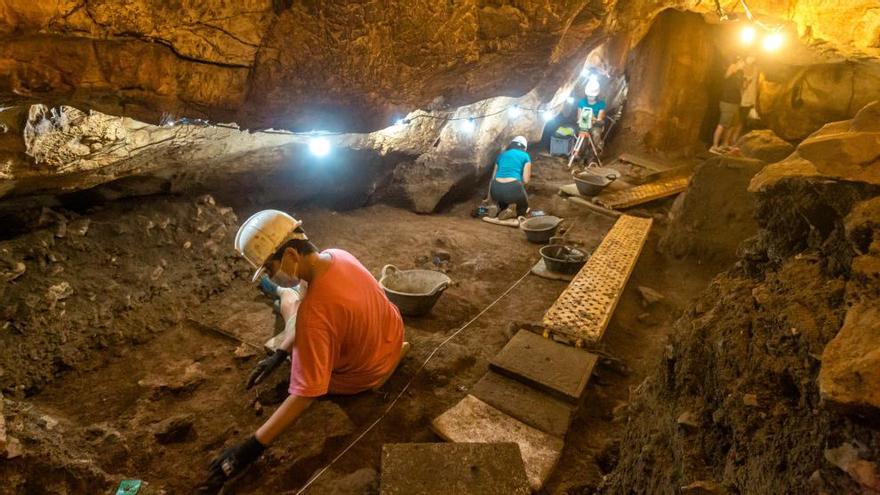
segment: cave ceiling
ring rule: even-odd
[[[535,89],[549,96],[580,66],[587,51],[611,35],[622,35],[624,47],[633,46],[646,32],[656,14],[670,7],[715,16],[716,2],[663,0],[491,1],[217,1],[118,0],[60,1],[4,0],[0,3],[0,98],[3,104],[20,103],[66,104],[155,123],[165,118],[189,117],[236,123],[247,128],[323,129],[353,131],[377,130],[413,110],[451,108],[499,95],[520,96]],[[839,57],[880,57],[880,8],[874,0],[829,1],[825,0],[752,0],[749,4],[754,14],[793,31],[803,42]],[[723,9],[743,15],[740,2],[720,2]]]

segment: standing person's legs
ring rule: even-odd
[[[592,138],[594,146],[596,147],[596,152],[600,155],[602,154],[604,147],[603,135],[604,133],[604,126],[593,126],[590,130],[590,134]]]
[[[729,135],[735,114],[738,108],[738,105],[722,101],[719,105],[720,113],[719,122],[714,133],[712,147],[710,151],[716,151],[725,143]]]

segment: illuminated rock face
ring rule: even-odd
[[[157,123],[163,113],[236,122],[245,127],[270,127],[306,130],[317,128],[359,131],[385,128],[397,115],[424,108],[440,96],[445,104],[460,105],[499,95],[519,96],[548,81],[550,90],[572,71],[580,47],[599,24],[602,12],[589,10],[590,2],[518,2],[519,7],[480,6],[478,2],[396,1],[365,1],[282,2],[246,1],[167,2],[163,0],[57,2],[7,1],[0,8],[0,93],[51,104],[66,104]]]
[[[239,1],[169,2],[162,0],[101,0],[45,2],[6,0],[0,10],[0,95],[52,104],[66,104],[157,123],[163,113],[238,122],[242,127],[328,128],[362,131],[386,127],[396,115],[429,105],[442,96],[442,104],[457,106],[496,96],[520,96],[536,88],[552,92],[583,59],[584,50],[604,34],[623,33],[631,48],[646,34],[655,16],[667,8],[692,9],[713,19],[713,2],[674,0],[535,2],[440,2],[433,0],[393,0],[304,2],[252,0]],[[807,42],[815,42],[846,56],[880,57],[880,11],[873,0],[834,1],[830,0],[751,0],[754,13],[787,25]]]

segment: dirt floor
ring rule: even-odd
[[[68,232],[36,255],[27,251],[33,239],[6,241],[6,258],[25,260],[29,271],[5,290],[16,311],[7,310],[0,344],[17,350],[2,355],[6,368],[0,379],[6,395],[9,430],[24,443],[24,457],[0,463],[1,494],[40,493],[105,493],[123,478],[141,479],[148,483],[141,493],[188,493],[201,478],[213,454],[252,433],[286,395],[286,369],[248,392],[243,385],[258,356],[210,329],[220,327],[258,345],[278,328],[268,299],[247,282],[248,266],[233,256],[232,240],[237,222],[257,208],[232,212],[203,200],[158,197],[63,216],[91,221],[91,231],[78,239]],[[520,230],[490,225],[470,217],[471,204],[462,204],[443,214],[426,216],[379,205],[346,212],[293,208],[318,246],[347,249],[377,276],[385,263],[405,268],[444,268],[454,282],[428,316],[404,320],[413,350],[381,392],[321,399],[232,487],[233,493],[293,493],[381,414],[435,346],[519,280],[539,258],[537,245],[528,243]],[[588,387],[587,398],[568,435],[561,462],[543,490],[547,493],[574,494],[590,492],[602,479],[607,450],[623,432],[622,414],[632,389],[643,381],[663,352],[672,323],[721,268],[664,258],[656,249],[671,201],[661,201],[639,211],[658,215],[656,223],[606,334],[602,358]],[[429,422],[461,399],[488,368],[488,361],[522,325],[537,323],[566,285],[528,275],[517,288],[440,351],[389,414],[310,489],[310,493],[377,493],[382,443],[440,441],[429,429]],[[536,158],[533,206],[551,214],[564,209],[554,191],[566,178],[561,159]],[[568,240],[591,251],[614,222],[612,218],[567,207],[564,212],[572,227]],[[646,285],[666,297],[647,307],[636,288]],[[53,274],[52,261],[37,262],[51,255],[62,259],[67,271]],[[74,289],[44,290],[59,283],[61,273]],[[58,223],[47,222],[48,239]],[[82,337],[59,338],[59,330]]]

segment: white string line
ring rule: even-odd
[[[387,407],[383,413],[325,466],[320,470],[301,488],[294,495],[301,495],[337,461],[352,448],[386,416],[407,390],[427,364],[443,346],[449,342],[494,306],[507,295],[525,279],[529,274],[531,270],[527,270],[525,273],[497,298],[487,306],[479,313],[434,348],[418,369],[413,374],[408,382]]]

